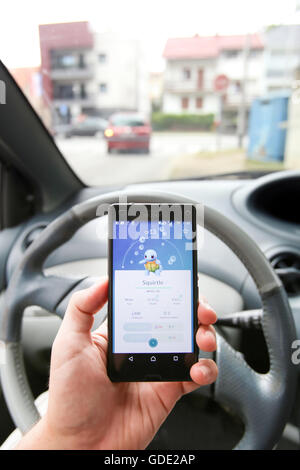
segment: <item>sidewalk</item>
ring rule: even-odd
[[[219,173],[234,172],[238,172],[248,170],[261,170],[265,169],[270,170],[279,170],[283,169],[283,164],[281,163],[248,161],[246,158],[245,150],[240,149],[228,149],[215,152],[200,152],[196,154],[188,155],[183,155],[171,161],[168,171],[169,179],[187,178]]]

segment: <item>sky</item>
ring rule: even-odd
[[[163,68],[162,54],[165,43],[168,37],[180,37],[196,35],[235,34],[259,31],[269,24],[299,23],[299,15],[295,14],[296,4],[300,5],[300,0],[115,0],[9,0],[2,9],[1,13],[0,36],[0,58],[8,68],[34,66],[40,65],[40,58],[38,28],[38,24],[78,21],[89,21],[96,32],[110,31],[139,39],[143,42],[151,71],[159,71]]]

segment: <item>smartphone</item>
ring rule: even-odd
[[[113,204],[109,211],[109,287],[108,316],[109,345],[108,350],[108,375],[113,382],[150,381],[190,381],[190,368],[198,359],[198,351],[195,338],[197,323],[198,288],[197,283],[197,264],[196,207],[190,204]]]

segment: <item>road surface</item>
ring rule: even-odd
[[[172,163],[181,156],[182,157],[202,151],[216,151],[217,141],[215,134],[201,133],[177,133],[154,133],[152,137],[150,155],[138,154],[107,154],[105,140],[98,137],[74,137],[70,139],[57,138],[56,143],[71,166],[85,184],[90,185],[119,185],[131,183],[168,179],[172,171]],[[237,144],[237,138],[233,136],[222,136],[221,143],[221,149],[228,149],[235,148]],[[221,171],[217,167],[216,172]]]

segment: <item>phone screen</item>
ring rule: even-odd
[[[166,218],[161,217],[157,220],[138,220],[133,219],[121,220],[117,217],[113,218],[111,227],[113,235],[111,242],[111,300],[110,304],[111,358],[110,364],[121,381],[125,378],[124,373],[128,380],[177,380],[182,376],[189,380],[188,370],[190,363],[195,362],[195,314],[197,298],[195,279],[195,248],[193,244],[194,223],[192,215],[185,220],[178,220],[173,216]],[[169,374],[173,372],[174,378]]]

